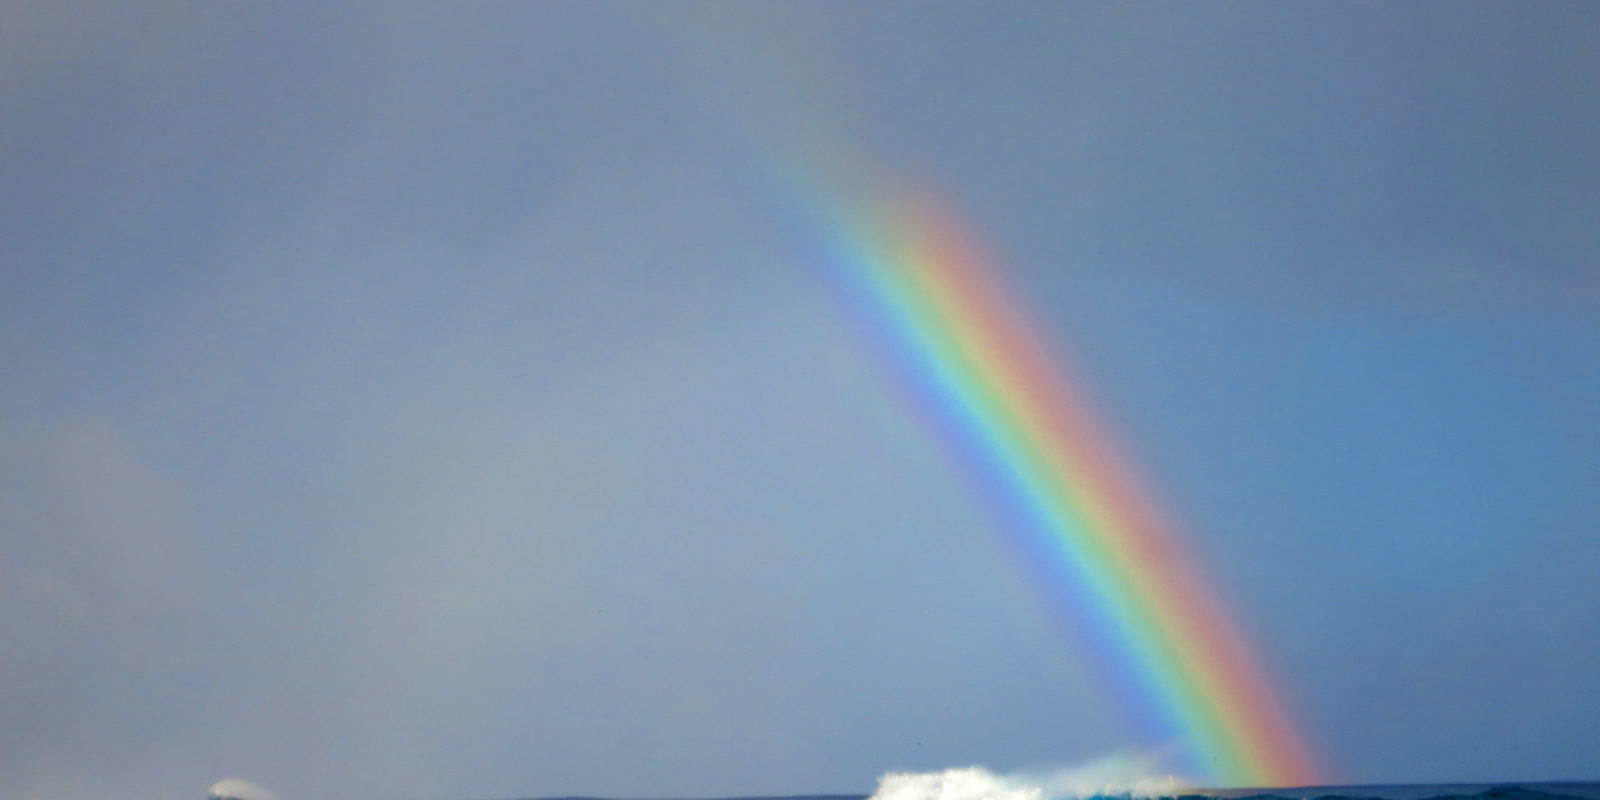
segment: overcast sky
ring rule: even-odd
[[[1048,344],[1073,371],[1252,639],[1330,777],[1346,783],[1600,777],[1600,46],[1600,5],[1585,3],[1240,4],[218,4],[131,6],[19,2],[0,7],[0,796],[22,800],[199,797],[214,779],[245,777],[289,800],[463,800],[577,793],[641,797],[867,791],[885,770],[1068,765],[1134,746],[1126,706],[1103,692],[981,503],[833,297],[768,189],[773,172],[842,157],[935,182],[986,244]]]

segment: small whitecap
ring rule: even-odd
[[[210,787],[207,794],[211,800],[276,800],[273,794],[263,788],[242,780],[229,778],[217,782]]]

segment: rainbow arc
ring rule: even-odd
[[[1087,410],[1070,381],[1001,286],[991,266],[956,219],[926,195],[892,203],[885,211],[838,216],[829,224],[836,239],[832,260],[854,300],[925,404],[938,415],[954,449],[982,473],[1022,532],[1043,573],[1070,584],[1119,654],[1118,664],[1174,728],[1193,764],[1222,786],[1293,786],[1319,783],[1319,772],[1245,638],[1197,572],[1176,536]]]

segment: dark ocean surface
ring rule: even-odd
[[[1180,796],[1200,798],[1223,798],[1227,800],[1243,800],[1247,798],[1297,800],[1567,800],[1574,797],[1583,800],[1600,800],[1600,782],[1508,782],[1491,784],[1418,784],[1303,787],[1290,789],[1252,789],[1206,790]]]
[[[1600,800],[1600,782],[1508,782],[1489,784],[1434,784],[1370,785],[1210,790],[1194,790],[1149,800]],[[869,795],[851,794],[718,798],[714,800],[868,800]],[[1086,798],[1082,800],[1126,800],[1127,795],[1109,795]],[[542,798],[542,800],[605,800],[591,797]]]

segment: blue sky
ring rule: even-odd
[[[1600,422],[1600,93],[1599,10],[1589,4],[914,4],[162,5],[133,10],[17,3],[0,17],[0,657],[0,795],[29,798],[194,796],[225,775],[259,781],[287,798],[484,798],[577,793],[645,797],[868,790],[881,772],[981,763],[1000,770],[1081,762],[1133,745],[1125,701],[1102,692],[979,502],[805,259],[812,249],[754,188],[793,164],[851,158],[942,186],[1173,518],[1246,629],[1333,777],[1351,782],[1596,778],[1592,745],[1600,736]]]

